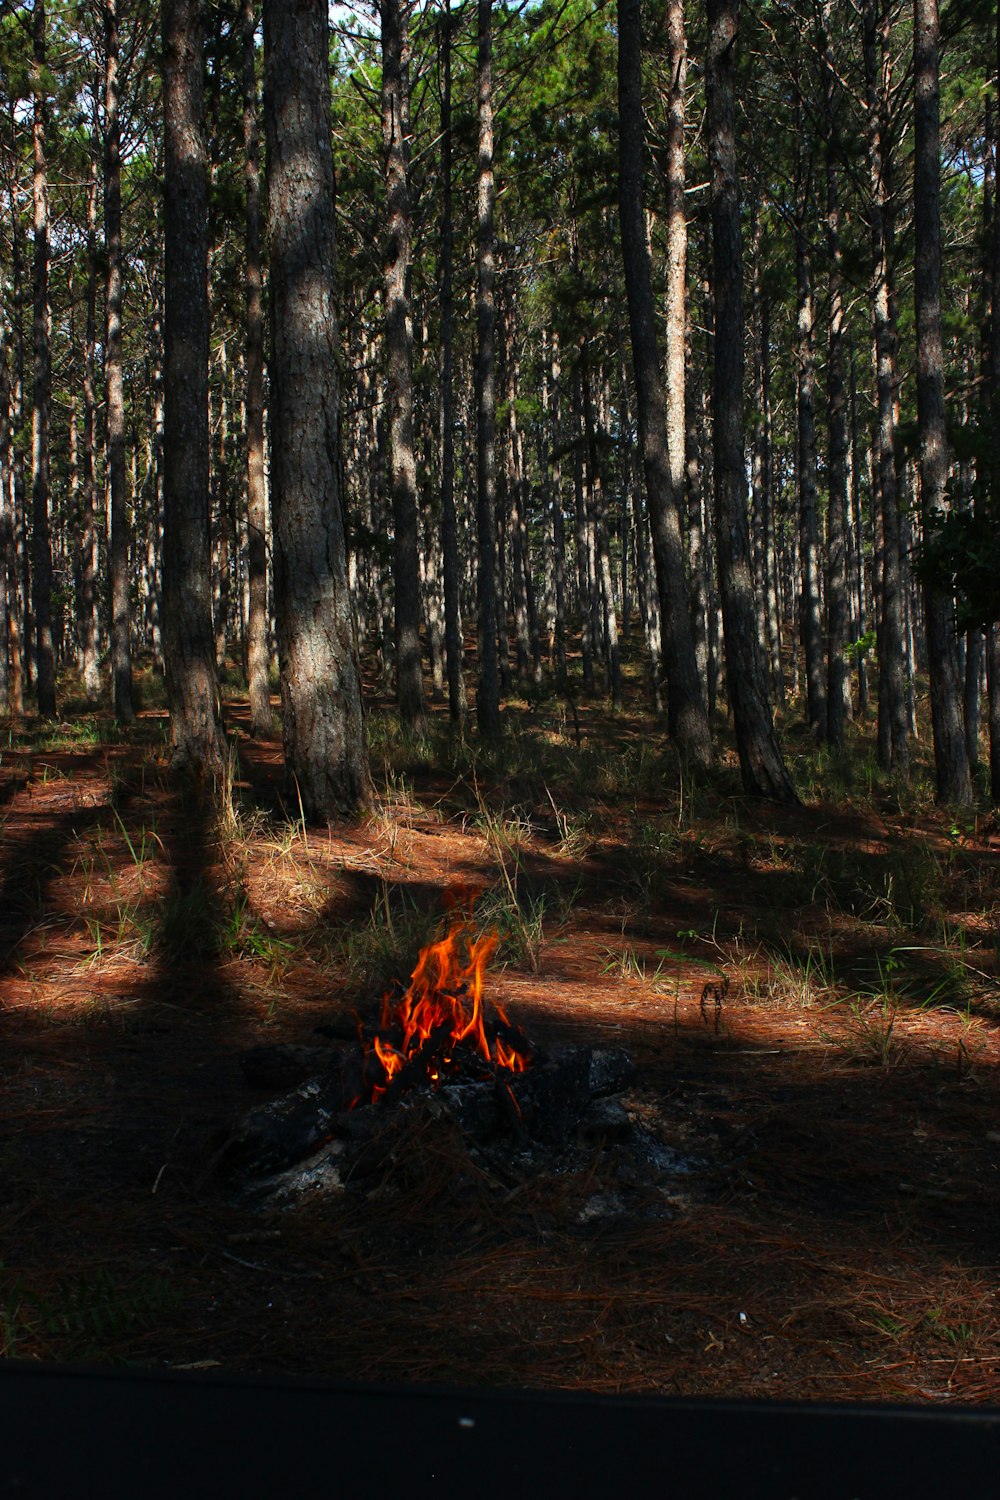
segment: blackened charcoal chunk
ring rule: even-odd
[[[535,1065],[523,1073],[511,1076],[511,1089],[525,1132],[535,1140],[553,1144],[562,1143],[574,1130],[591,1099],[589,1083],[591,1052],[589,1048],[568,1047],[553,1050],[544,1063]]]
[[[494,1135],[501,1123],[501,1113],[498,1107],[496,1087],[492,1079],[479,1082],[448,1082],[437,1091],[437,1098],[461,1130],[476,1141],[483,1141]]]
[[[610,1047],[592,1050],[590,1062],[589,1089],[592,1098],[601,1098],[623,1091],[635,1081],[636,1069],[629,1055],[622,1048]]]
[[[609,1098],[601,1098],[592,1101],[585,1113],[580,1125],[580,1133],[587,1140],[621,1140],[626,1138],[632,1133],[632,1123],[625,1109],[617,1100]]]
[[[235,1126],[220,1155],[225,1165],[244,1166],[258,1172],[274,1172],[300,1161],[313,1152],[333,1134],[336,1116],[343,1106],[343,1087],[340,1071],[309,1080],[288,1093],[248,1111]]]

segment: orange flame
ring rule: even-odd
[[[427,1079],[436,1083],[453,1062],[450,1050],[464,1043],[490,1065],[517,1073],[526,1069],[526,1060],[507,1040],[490,1036],[484,1018],[483,983],[486,966],[497,946],[498,934],[491,933],[476,937],[464,921],[421,950],[406,992],[398,1000],[387,994],[382,1003],[379,1034],[373,1039],[372,1048],[384,1071],[384,1081],[372,1087],[372,1101],[377,1101],[402,1069],[442,1027],[447,1027],[441,1048],[435,1048],[428,1064]],[[493,1009],[504,1026],[510,1026],[504,1011],[494,1004]],[[388,1040],[387,1033],[396,1033],[392,1041]]]

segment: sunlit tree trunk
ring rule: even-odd
[[[810,200],[805,193],[802,217],[796,226],[796,263],[798,342],[797,363],[797,469],[799,493],[800,627],[805,663],[807,719],[811,733],[818,739],[825,735],[827,718],[823,666],[815,416],[815,307],[805,208]]]
[[[420,649],[420,586],[418,560],[417,491],[413,409],[413,339],[409,281],[412,256],[412,220],[409,178],[410,129],[408,12],[406,0],[381,0],[382,84],[382,128],[386,186],[387,246],[385,257],[385,339],[391,485],[394,528],[394,558],[395,646],[398,707],[403,724],[419,730],[425,715]]]
[[[347,554],[338,458],[340,406],[336,309],[334,176],[330,138],[329,33],[326,0],[265,0],[265,119],[267,140],[272,362],[271,443],[275,560],[275,590],[286,767],[290,788],[307,818],[318,821],[357,815],[370,796],[359,670],[348,583]]]
[[[118,12],[118,0],[104,0],[105,60],[104,211],[106,270],[106,333],[105,356],[107,444],[110,503],[110,643],[114,713],[118,720],[127,722],[134,718],[130,624],[129,530],[126,493],[125,422],[122,352],[122,256],[121,143]]]
[[[245,321],[248,609],[247,614],[247,670],[252,732],[259,737],[272,732],[268,670],[267,505],[264,435],[264,322],[261,232],[260,157],[255,64],[255,0],[241,0],[242,91],[245,204]]]
[[[684,452],[684,261],[679,224],[673,223],[670,285],[672,297],[681,304],[671,308],[668,353],[671,363],[673,404],[668,409],[657,343],[643,202],[644,123],[641,90],[641,0],[619,0],[618,96],[619,100],[619,207],[623,259],[636,387],[638,422],[656,566],[667,690],[669,732],[681,753],[694,768],[705,769],[712,764],[712,746],[702,687],[698,680],[685,569],[680,507],[683,494]],[[678,121],[674,109],[669,210],[673,220],[683,219],[683,151],[676,148],[683,139],[683,115]],[[671,43],[683,68],[683,16],[671,15]]]
[[[96,422],[97,404],[95,375],[97,334],[96,328],[97,280],[97,161],[93,159],[87,197],[86,305],[83,360],[83,432],[80,503],[78,626],[79,630],[81,668],[85,693],[89,703],[96,704],[100,693],[99,650],[99,619],[97,583],[96,488]]]
[[[475,383],[477,422],[478,639],[479,673],[477,707],[479,732],[488,740],[498,737],[500,730],[499,680],[497,650],[496,559],[495,357],[496,293],[494,205],[495,201],[492,60],[492,0],[477,0],[477,82],[479,137],[477,181],[477,278],[476,319],[477,329]]]
[[[49,205],[46,152],[48,106],[46,92],[46,16],[44,0],[35,0],[32,20],[33,48],[32,92],[33,107],[33,353],[32,452],[32,592],[35,635],[37,710],[44,717],[54,718],[56,711],[55,678],[55,652],[52,621],[52,560],[50,522],[51,321],[49,299]]]
[[[892,61],[889,0],[864,0],[864,46],[871,186],[870,215],[873,277],[873,316],[876,408],[875,474],[881,535],[880,606],[878,613],[878,751],[881,767],[906,777],[909,771],[906,697],[903,596],[900,556],[899,498],[896,463],[897,340],[892,288],[894,225],[892,161],[888,122]]]

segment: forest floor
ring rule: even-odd
[[[792,810],[746,802],[730,755],[709,788],[688,787],[648,712],[547,699],[511,702],[504,745],[492,754],[450,738],[443,716],[423,742],[401,742],[384,703],[370,714],[376,806],[360,828],[316,832],[280,801],[280,743],[250,740],[240,699],[226,709],[238,766],[218,821],[209,821],[166,777],[165,713],[150,707],[125,736],[99,715],[11,730],[0,759],[0,1356],[462,1385],[805,1399],[978,1403],[1000,1401],[1000,828],[986,812],[959,822],[934,808],[925,782],[896,788],[872,771],[870,724],[836,760],[815,753],[800,730],[785,739],[804,804]],[[655,1215],[593,1216],[586,1209],[609,1185],[599,1149],[586,1168],[511,1186],[470,1174],[434,1139],[419,1140],[376,1193],[328,1193],[284,1212],[247,1203],[212,1165],[216,1142],[257,1097],[241,1075],[240,1054],[263,1042],[315,1042],[314,1027],[372,1005],[394,973],[407,973],[457,886],[479,890],[478,918],[503,934],[488,988],[535,1038],[626,1046],[639,1070],[628,1104],[686,1162]],[[722,1007],[702,1001],[706,984],[726,980]]]

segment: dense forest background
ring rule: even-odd
[[[879,764],[905,778],[928,687],[939,796],[970,802],[986,719],[994,800],[1000,787],[994,507],[1000,336],[991,311],[1000,285],[995,18],[988,5],[787,0],[750,6],[560,3],[336,9],[331,22],[307,6],[245,4],[48,4],[3,11],[0,416],[0,709],[13,715],[109,704],[124,723],[165,671],[175,760],[218,763],[218,683],[248,687],[256,731],[270,732],[269,677],[280,676],[286,757],[310,816],[325,817],[366,803],[358,656],[374,660],[407,728],[421,730],[429,698],[494,738],[509,694],[622,697],[622,653],[644,662],[650,700],[691,769],[711,766],[722,716],[730,715],[746,791],[793,800],[774,722],[805,719],[816,742],[840,748],[852,720],[876,720]]]

